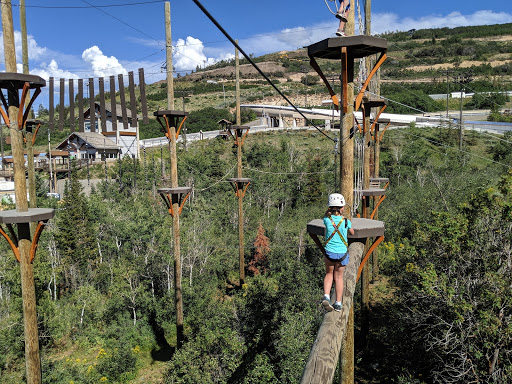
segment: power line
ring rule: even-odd
[[[98,6],[91,4],[87,1],[86,0],[82,0],[83,2],[87,4],[91,7],[96,9],[101,12],[111,17],[132,29],[151,39],[155,41],[160,45],[162,45],[162,42],[149,35],[135,27],[128,23],[127,23],[113,15],[105,11]]]
[[[80,9],[103,8],[124,7],[131,6],[144,5],[158,3],[163,3],[168,0],[154,0],[152,1],[137,2],[129,3],[116,4],[104,5],[94,5],[90,4],[89,6],[52,6],[30,5],[25,5],[25,8],[53,9]],[[12,4],[12,6],[17,7],[20,5],[18,4]],[[10,3],[8,2],[0,1],[3,3]]]

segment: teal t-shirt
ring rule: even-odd
[[[348,250],[346,246],[340,237],[336,232],[331,240],[325,245],[325,250],[329,252],[336,253],[346,253]],[[325,227],[325,240],[327,240],[334,231],[334,227],[329,217],[324,217],[323,220]],[[345,219],[346,223],[342,223],[339,228],[339,231],[347,242],[348,243],[347,231],[351,228],[351,223],[349,219]],[[343,218],[342,216],[332,215],[331,218],[335,222],[336,226]]]

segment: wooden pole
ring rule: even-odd
[[[370,122],[370,113],[371,111],[369,99],[368,102],[363,102],[364,110],[363,124],[364,144],[363,179],[363,190],[369,190],[370,168],[371,143]],[[369,300],[370,280],[369,263],[367,262],[364,266],[361,276],[361,335],[363,340],[366,340],[369,330]],[[370,196],[363,197],[362,205],[363,203],[363,218],[369,218],[370,212]],[[365,253],[367,252],[370,246],[369,239],[367,239],[365,246]]]
[[[241,190],[239,190],[238,197],[238,208],[239,230],[239,265],[240,283],[240,287],[245,283],[245,271],[244,248],[243,223],[243,194]],[[238,178],[242,177],[242,139],[242,134],[240,134],[238,138],[237,149],[237,162],[238,168],[237,170]]]
[[[354,124],[354,119],[353,115],[354,109],[354,87],[353,82],[347,84],[347,101],[348,105],[346,114],[342,114],[343,127],[340,130],[341,133],[340,138],[341,151],[340,162],[340,166],[341,194],[345,197],[347,208],[345,208],[345,213],[349,219],[352,217],[353,196],[353,188],[354,180],[353,171],[354,147],[353,138],[350,137]],[[348,21],[345,30],[348,36],[352,36],[354,33],[354,7],[351,7],[348,17]],[[345,63],[342,62],[342,73],[347,70],[344,69]],[[343,82],[347,81],[343,78]],[[342,96],[339,100],[343,100]]]
[[[240,286],[242,286],[245,282],[245,271],[244,248],[243,223],[243,194],[239,190],[238,197],[239,243],[239,264]],[[236,89],[236,125],[241,127],[240,91],[240,76],[239,53],[238,49],[235,48],[235,67]],[[242,132],[237,138],[237,177],[242,179]],[[238,40],[235,41],[238,45]]]
[[[355,342],[354,335],[354,310],[353,305],[350,309],[347,322],[344,342],[341,347],[340,362],[340,378],[339,383],[343,384],[354,383],[354,374],[355,370],[354,359],[349,357],[354,356],[354,346]]]
[[[347,206],[345,212],[350,219],[352,217],[354,176],[353,175],[354,149],[354,144],[350,134],[354,126],[354,119],[353,115],[354,109],[354,87],[353,83],[348,83],[347,90],[347,95],[348,105],[347,112],[343,117],[343,124],[342,133],[340,139],[341,150],[340,163],[340,176],[341,192],[345,198]],[[340,383],[347,384],[354,384],[354,341],[353,337],[347,337],[339,357],[340,369]],[[348,17],[348,21],[346,25],[345,32],[350,36],[354,35],[355,19],[355,7],[351,7]],[[347,334],[353,333],[353,323],[349,331],[347,327]],[[345,71],[343,67],[346,63],[342,63],[342,72]]]
[[[239,56],[239,52],[237,48],[235,48],[235,77],[236,81],[235,85],[236,97],[236,124],[237,126],[241,126],[241,122],[240,101],[240,73]],[[235,41],[238,46],[238,40],[235,40]],[[240,175],[237,177],[241,177]]]
[[[32,141],[33,133],[26,131],[27,149],[27,160],[28,168],[27,166],[29,190],[29,203],[31,208],[37,207],[36,196],[35,176],[34,155]],[[22,41],[22,52],[23,74],[29,74],[28,49],[28,41],[26,21],[26,15],[25,0],[20,0],[19,6],[20,10],[20,25]],[[27,106],[30,99],[30,92],[27,92],[25,104]],[[29,117],[32,118],[32,111],[29,112]]]
[[[366,342],[369,332],[369,317],[370,307],[369,302],[370,280],[370,266],[368,261],[364,266],[361,276],[361,336],[364,341],[366,346]],[[370,118],[371,114],[370,101],[371,97],[369,94],[367,103],[364,109],[364,120],[363,124],[364,140],[363,184],[363,189],[369,190],[370,168],[371,146]],[[371,0],[364,1],[365,11],[365,35],[371,36]],[[370,198],[368,195],[363,201],[364,218],[369,218],[370,202]],[[365,57],[365,62],[367,77],[371,70],[371,56]],[[370,241],[367,239],[364,252],[366,253],[370,246]]]
[[[379,177],[380,167],[380,128],[378,123],[375,124],[374,139],[374,177],[377,178]],[[377,277],[379,272],[378,255],[378,247],[372,252],[372,280],[375,280]],[[378,208],[377,206],[374,216],[374,220],[378,220]]]
[[[41,375],[41,367],[39,353],[35,289],[32,266],[29,253],[31,245],[29,223],[18,224],[18,244],[20,256],[20,263],[23,307],[25,342],[26,372],[26,379],[28,384],[40,384],[42,380]],[[13,155],[16,207],[17,212],[28,212],[27,192],[25,174],[22,133],[19,129],[17,121],[19,106],[19,97],[18,90],[13,90],[8,93],[9,105],[8,111],[10,123],[11,142]],[[6,72],[17,73],[12,12],[11,2],[1,2],[1,12],[4,46],[5,66]]]
[[[167,78],[167,88],[168,110],[174,110],[174,96],[173,73],[172,43],[171,24],[171,13],[170,2],[165,2],[165,19],[166,41],[166,56]]]
[[[183,328],[184,322],[182,294],[181,281],[182,273],[181,268],[180,235],[179,204],[177,200],[172,202],[174,214],[173,219],[174,258],[175,276],[175,290],[176,312],[177,340],[177,346],[178,350],[183,344],[184,340],[184,332]],[[170,2],[165,2],[166,49],[167,77],[167,83],[168,109],[173,111],[174,107],[173,69],[172,58],[171,20]],[[177,161],[176,140],[176,127],[170,126],[170,161],[171,167],[170,171],[171,175],[171,187],[174,188],[178,187]]]

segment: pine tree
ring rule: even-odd
[[[67,289],[75,290],[91,279],[97,255],[97,251],[96,242],[93,229],[93,224],[91,219],[86,197],[83,195],[81,186],[76,175],[76,163],[73,159],[71,163],[71,180],[64,193],[62,209],[57,218],[57,229],[55,237],[60,258],[63,276],[65,283]]]

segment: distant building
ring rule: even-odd
[[[102,132],[101,124],[100,107],[99,103],[95,103],[95,126],[93,132],[91,130],[90,107],[84,113],[84,133],[97,133],[106,137],[107,137],[119,147],[119,156],[139,157],[139,130],[137,116],[132,117],[131,110],[126,109],[127,122],[126,126],[123,122],[123,111],[120,105],[116,105],[116,129],[114,130],[112,115],[111,111],[105,108],[106,116],[106,130]]]
[[[85,159],[89,159],[94,162],[97,159],[117,159],[121,153],[121,147],[109,138],[101,133],[93,132],[74,132],[68,136],[68,138],[60,143],[56,148],[61,151],[65,151],[69,152],[69,156],[80,160]]]

